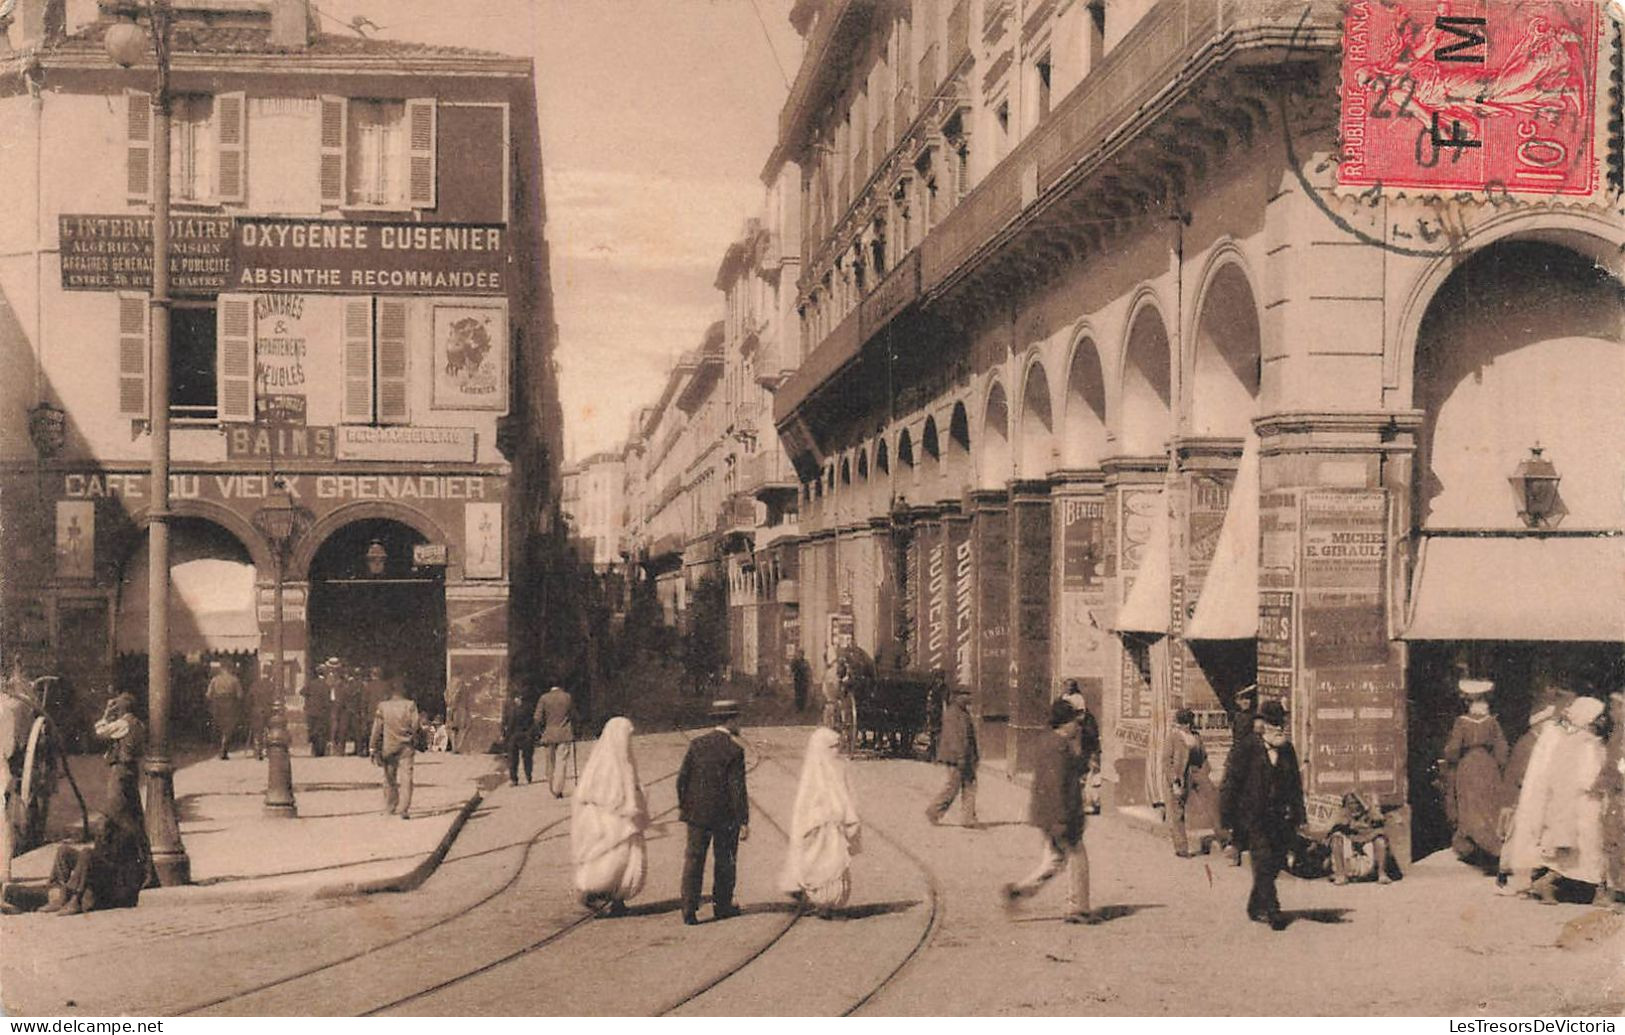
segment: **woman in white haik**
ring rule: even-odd
[[[585,907],[596,910],[608,903],[610,916],[625,913],[625,902],[640,893],[645,882],[647,853],[644,833],[649,823],[646,799],[639,781],[631,744],[633,724],[622,716],[609,719],[582,771],[572,797],[571,836],[575,886]]]
[[[826,919],[847,902],[851,892],[850,857],[860,851],[860,824],[844,761],[839,754],[839,733],[820,726],[809,737],[793,812],[788,855],[780,877],[780,889],[814,909]]]

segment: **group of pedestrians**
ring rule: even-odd
[[[254,751],[256,760],[264,758],[266,736],[275,695],[274,674],[268,662],[247,689],[232,667],[219,659],[209,661],[210,675],[205,691],[205,701],[209,711],[212,730],[218,746],[220,760],[228,759],[230,752],[240,733],[244,735],[249,749]]]
[[[330,754],[368,756],[371,750],[370,728],[379,704],[401,686],[399,678],[390,678],[382,666],[365,666],[347,662],[335,656],[317,665],[302,691],[304,717],[313,756],[320,757]]]
[[[537,697],[517,690],[510,694],[504,705],[502,728],[510,785],[517,785],[521,767],[527,784],[533,781],[535,751],[539,742],[544,751],[544,777],[555,799],[563,796],[566,778],[564,759],[574,765],[577,716],[573,698],[563,687],[555,685]]]

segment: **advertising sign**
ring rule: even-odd
[[[335,428],[334,455],[341,460],[468,462],[475,461],[476,433],[472,427],[443,427],[342,425]]]
[[[952,584],[950,615],[952,625],[953,663],[949,678],[955,686],[969,687],[973,684],[975,635],[974,612],[974,574],[973,551],[968,521],[956,520],[945,523],[946,538],[952,562],[951,580]]]
[[[58,500],[55,505],[56,529],[55,540],[56,574],[61,579],[90,579],[94,577],[95,504],[88,500]]]
[[[473,503],[465,504],[465,543],[464,576],[470,578],[501,578],[504,571],[502,503]]]
[[[151,290],[153,255],[151,216],[66,214],[58,216],[62,289],[86,291]],[[183,295],[212,295],[227,290],[233,221],[227,216],[172,216],[170,254],[171,291]]]
[[[1257,653],[1259,666],[1288,669],[1292,666],[1293,592],[1277,590],[1259,590],[1259,627]]]
[[[1401,749],[1402,674],[1397,666],[1363,666],[1355,668],[1328,668],[1314,672],[1310,762],[1311,790],[1337,795],[1355,789],[1383,794],[1397,794],[1401,786],[1402,773],[1407,761]]]
[[[1380,490],[1319,490],[1304,493],[1302,538],[1304,663],[1308,668],[1386,663],[1389,653],[1384,602],[1387,534],[1386,495]]]
[[[1260,589],[1294,589],[1297,569],[1298,535],[1300,526],[1298,493],[1289,489],[1262,494],[1260,501],[1260,560],[1259,583]]]
[[[274,459],[329,460],[334,459],[334,428],[296,424],[248,424],[234,423],[224,425],[228,460],[270,461]]]
[[[1060,501],[1062,528],[1062,591],[1086,592],[1099,587],[1103,578],[1102,538],[1105,507],[1103,500],[1065,498]]]
[[[304,399],[308,367],[309,335],[306,323],[307,296],[292,294],[264,294],[253,296],[255,315],[255,373],[257,394],[286,398]],[[288,404],[284,401],[277,406],[284,409]],[[298,416],[303,417],[302,407]]]
[[[1010,666],[1009,617],[1010,610],[1009,517],[1007,511],[988,509],[975,514],[973,530],[977,565],[976,578],[977,610],[980,641],[977,673],[983,697],[983,716],[998,717],[1009,715],[1008,690],[1008,674]]]
[[[316,293],[498,295],[506,293],[509,252],[505,229],[501,225],[364,222],[244,216],[235,222],[229,254],[229,290],[258,291],[307,291]]]
[[[507,332],[505,306],[497,305],[435,306],[433,317],[434,369],[432,406],[437,409],[506,411]]]

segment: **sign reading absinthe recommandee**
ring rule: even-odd
[[[232,291],[305,291],[317,293],[500,295],[507,291],[506,269],[510,259],[505,228],[499,225],[397,223],[249,217],[236,220],[228,281]]]

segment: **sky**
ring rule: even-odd
[[[776,121],[798,64],[800,42],[788,21],[789,0],[317,0],[322,32],[345,32],[359,14],[379,27],[372,35],[495,50],[536,59],[552,280],[561,335],[558,349],[567,461],[621,444],[635,409],[656,400],[673,357],[697,345],[707,325],[722,315],[722,297],[712,284],[723,253],[761,203],[764,189],[758,176],[776,137]]]

